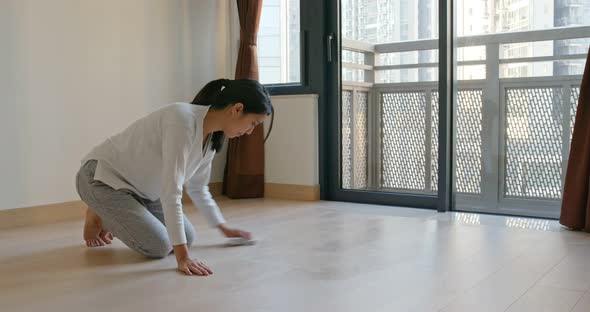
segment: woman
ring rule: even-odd
[[[213,271],[203,263],[190,258],[188,250],[194,240],[194,228],[184,214],[181,201],[183,186],[195,205],[199,208],[211,225],[219,228],[226,237],[251,239],[250,233],[228,227],[208,188],[212,160],[215,153],[220,151],[225,137],[233,138],[249,134],[271,114],[273,110],[268,92],[257,81],[245,79],[237,80],[220,79],[208,83],[197,95],[192,103],[176,103],[162,108],[135,122],[122,132],[108,139],[96,147],[84,158],[76,179],[77,190],[82,200],[88,205],[84,230],[84,239],[90,248],[112,243],[113,236],[118,238],[130,248],[150,258],[162,258],[174,251],[179,270],[189,275],[210,275]]]

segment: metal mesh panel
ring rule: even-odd
[[[456,189],[458,193],[481,194],[482,142],[482,110],[483,106],[482,95],[482,90],[459,90],[458,97],[456,120],[456,144],[455,148],[456,162],[455,166],[456,170]],[[432,91],[432,115],[431,119],[432,125],[431,148],[431,183],[433,192],[438,190],[438,153],[439,99],[438,92]]]
[[[426,100],[424,92],[385,92],[381,94],[382,118],[382,186],[386,188],[419,191],[424,191],[425,185],[425,136]]]
[[[368,92],[360,92],[356,92],[356,107],[354,117],[354,164],[354,189],[361,189],[367,187],[367,176],[368,164],[367,160],[368,150],[367,124],[368,98]]]
[[[572,86],[571,88],[570,111],[570,142],[571,144],[571,139],[572,137],[575,119],[579,97],[580,89],[580,87],[576,86]]]
[[[506,155],[505,172],[505,185],[504,194],[508,197],[519,197],[543,199],[561,199],[562,132],[563,128],[563,98],[561,88],[544,87],[542,88],[512,88],[506,89],[506,122],[505,151]]]
[[[457,131],[456,136],[456,188],[458,193],[481,194],[482,145],[482,90],[462,90],[458,92],[457,102],[456,127]]]
[[[431,106],[432,108],[431,121],[432,125],[431,130],[431,169],[431,185],[432,191],[436,192],[438,189],[438,174],[439,170],[438,161],[439,130],[439,95],[437,91],[432,91],[432,102]]]
[[[352,188],[352,121],[352,91],[342,91],[342,123],[341,132],[342,148],[341,152],[342,162],[341,160],[342,168],[342,188],[348,189]]]

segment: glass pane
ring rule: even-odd
[[[421,82],[438,81],[438,68],[413,68],[411,69],[381,70],[376,71],[376,79],[375,77],[377,83],[398,83],[417,82]]]
[[[486,79],[486,70],[485,65],[468,65],[464,66],[458,66],[457,69],[457,80],[471,80]]]
[[[300,54],[300,0],[264,0],[262,9],[257,43],[258,47],[259,79],[262,84],[297,83],[301,81]]]
[[[565,26],[579,26],[590,25],[589,12],[588,6],[590,5],[588,0],[456,0],[456,13],[457,37],[497,33],[548,29]]]
[[[430,62],[434,63],[438,61],[438,50],[424,50],[420,51],[404,52],[382,53],[379,53],[377,59],[377,65],[387,65],[416,64]]]
[[[583,72],[587,50],[590,43],[590,33],[582,30],[590,24],[590,0],[455,0],[457,72],[455,114],[455,165],[456,209],[536,216],[558,217],[565,169],[579,94],[580,76]],[[550,33],[545,30],[563,26],[567,31]],[[564,39],[564,34],[571,38]]]
[[[467,47],[457,48],[457,60],[458,62],[465,61],[484,61],[486,58],[486,47],[484,46],[471,46]]]
[[[342,52],[342,62],[344,63],[365,64],[365,57],[364,53],[352,51],[344,50]]]
[[[433,117],[433,98],[438,78],[438,51],[434,49],[438,35],[438,0],[341,0],[342,49],[341,140],[341,165],[342,189],[367,189],[385,192],[435,195],[432,180],[436,173],[437,160],[431,147],[438,144],[437,130],[433,124],[438,119]],[[407,40],[431,40],[429,49],[406,51]]]

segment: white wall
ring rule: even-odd
[[[0,4],[0,143],[1,149],[0,172],[0,209],[23,207],[67,201],[77,199],[73,181],[81,158],[93,146],[146,113],[173,101],[190,101],[196,92],[209,80],[230,75],[228,45],[228,2],[213,0],[124,0],[2,0]]]
[[[305,185],[319,185],[318,112],[318,95],[287,95],[285,96],[275,96],[271,99],[275,109],[275,118],[272,132],[265,146],[265,161],[266,183],[271,183]],[[268,129],[269,123],[265,121],[265,128]]]
[[[170,102],[189,101],[206,82],[221,77],[233,77],[237,45],[236,41],[237,21],[233,0],[100,0],[1,0],[0,6],[0,210],[76,200],[74,177],[82,158],[92,147],[138,118]],[[274,130],[266,146],[266,183],[313,185],[318,184],[317,95],[272,97],[276,112]],[[214,160],[211,182],[222,182],[226,156],[225,149]]]
[[[296,95],[272,96],[271,100],[275,109],[275,117],[273,129],[268,140],[265,145],[265,183],[271,183],[305,185],[319,185],[318,104],[318,95],[312,94],[310,95]],[[227,140],[223,151],[216,155],[213,165],[211,182],[222,182],[223,174],[226,158]],[[270,122],[270,117],[264,124],[266,135]]]

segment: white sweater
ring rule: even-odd
[[[109,138],[94,148],[83,160],[83,164],[90,159],[98,160],[94,179],[102,182],[116,189],[129,189],[141,197],[151,200],[160,199],[162,205],[166,227],[172,244],[178,245],[187,243],[184,228],[182,204],[181,200],[182,196],[183,184],[186,184],[186,191],[194,203],[205,216],[212,227],[226,222],[208,189],[212,160],[215,154],[211,147],[210,139],[203,147],[203,121],[209,107],[183,103],[174,103],[154,112],[143,118],[139,119],[122,132]]]

